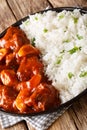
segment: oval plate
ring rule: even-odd
[[[33,113],[29,114],[31,113],[27,114],[23,114],[19,113],[20,114],[16,113],[8,112],[2,109],[0,109],[0,112],[11,115],[18,116],[32,116],[44,114],[55,112],[59,111],[57,112],[62,113],[60,112],[66,109],[70,106],[76,101],[81,98],[81,97],[87,93],[87,87],[85,90],[80,93],[80,94],[68,101],[62,104],[56,109],[51,110],[37,113]],[[80,9],[80,12],[86,14],[87,14],[87,8],[73,7],[57,7],[59,8],[55,8],[44,10],[36,13],[43,13],[49,11],[49,10],[59,12],[64,11],[62,10],[73,11],[75,9]],[[11,26],[15,26],[16,27],[21,25],[23,21],[27,20],[29,17],[30,16],[27,16],[23,18],[18,21]],[[5,30],[0,34],[0,38],[3,37],[6,32],[7,29]],[[30,15],[36,14],[34,13]]]

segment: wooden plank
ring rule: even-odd
[[[27,128],[24,122],[21,122],[11,127],[5,129],[1,128],[1,127],[0,125],[0,130],[27,130]]]
[[[77,128],[80,130],[86,130],[87,126],[87,95],[86,95],[83,97],[77,102],[73,105],[72,109],[71,109],[68,111],[70,115],[74,121],[74,123],[75,123]]]
[[[16,21],[15,18],[9,8],[7,4],[6,0],[0,0],[0,33],[6,28]]]
[[[14,14],[17,19],[17,20],[22,18],[30,14],[31,13],[37,12],[38,11],[43,10],[49,6],[50,7],[51,7],[49,3],[48,4],[47,0],[7,0],[9,5],[12,10]]]
[[[69,110],[64,113],[60,118],[55,121],[55,123],[47,130],[86,130],[87,126],[87,95],[85,95],[85,96],[80,99],[80,100],[73,104],[74,105],[70,108],[69,109]]]
[[[59,116],[59,120],[58,118],[54,123],[48,130],[77,130],[74,123],[72,119],[68,113],[67,110],[60,118]]]
[[[69,6],[82,6],[86,7],[87,5],[87,1],[85,0],[49,0],[49,2],[54,6],[52,7],[56,7]]]

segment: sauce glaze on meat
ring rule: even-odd
[[[4,109],[6,111],[18,113],[35,113],[43,111],[50,110],[54,108],[57,108],[60,104],[59,94],[58,90],[55,89],[48,80],[46,76],[44,74],[43,64],[40,59],[40,51],[35,47],[31,45],[24,32],[18,28],[16,27],[10,27],[7,31],[3,38],[0,39],[0,108]]]

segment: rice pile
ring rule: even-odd
[[[30,15],[28,19],[20,25],[22,31],[23,29],[27,36],[36,47],[41,51],[42,55],[42,60],[44,64],[45,68],[44,66],[45,73],[49,78],[49,80],[52,80],[52,85],[53,83],[54,87],[60,91],[60,97],[63,103],[69,100],[77,95],[85,89],[87,88],[87,14],[80,14],[80,10],[76,9],[72,12],[68,11],[65,11],[65,10],[60,13],[58,13],[54,11],[46,11],[48,12],[42,14],[38,13],[34,15]]]

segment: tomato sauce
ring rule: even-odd
[[[51,83],[45,75],[44,72],[44,66],[42,62],[41,63],[40,55],[41,55],[39,50],[35,47],[31,45],[30,40],[28,39],[23,31],[17,27],[9,27],[5,35],[0,40],[0,108],[5,110],[6,111],[18,113],[35,113],[43,111],[50,110],[56,108],[60,105],[61,102],[59,96],[59,91],[54,88]]]

